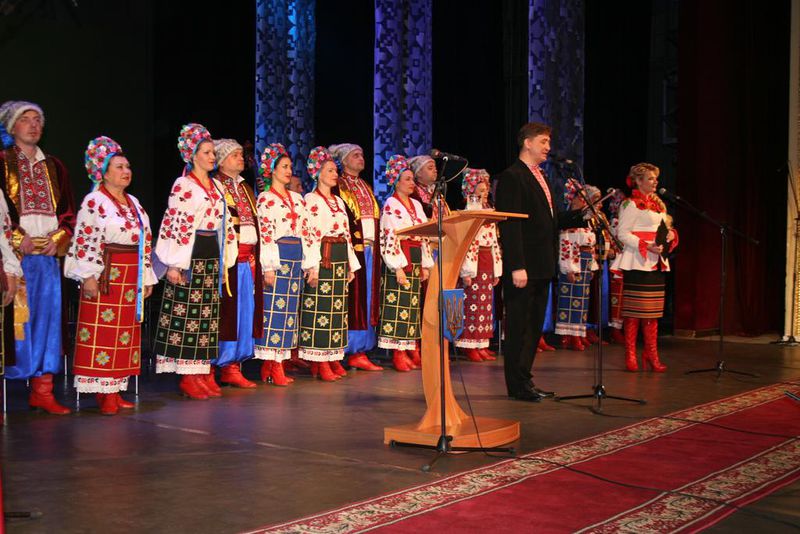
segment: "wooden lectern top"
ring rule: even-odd
[[[523,214],[497,211],[490,209],[483,209],[479,210],[458,210],[442,218],[442,225],[456,224],[463,221],[477,219],[496,221],[503,220],[509,218],[528,218],[528,214]],[[436,218],[427,222],[395,231],[396,235],[402,236],[436,237],[438,233],[438,226]]]

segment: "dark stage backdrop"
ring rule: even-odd
[[[587,181],[604,187],[621,185],[630,164],[649,159],[666,170],[661,182],[720,218],[761,238],[761,247],[749,247],[733,240],[729,263],[728,331],[755,333],[782,328],[784,255],[785,177],[775,172],[786,156],[789,0],[769,2],[736,1],[627,0],[585,3],[585,110],[584,163]],[[83,170],[83,152],[90,137],[110,134],[126,148],[136,171],[131,191],[139,197],[158,226],[172,180],[182,172],[175,139],[182,124],[191,120],[205,124],[214,136],[253,139],[255,35],[255,1],[228,2],[222,9],[198,9],[194,1],[81,0],[77,2],[12,2],[13,10],[0,18],[0,51],[7,64],[21,65],[0,84],[0,99],[30,99],[43,105],[47,118],[43,146],[68,164],[77,196],[82,197],[90,186]],[[470,164],[497,173],[515,158],[515,132],[528,116],[527,0],[471,3],[452,0],[433,0],[433,146],[470,157]],[[368,167],[372,160],[374,11],[370,0],[351,0],[316,3],[315,142],[322,144],[352,140],[366,148]],[[675,264],[677,329],[702,330],[716,327],[718,233],[688,214],[677,211],[676,224],[685,231]],[[653,150],[653,134],[664,117],[653,114],[657,39],[679,42],[679,167],[676,175],[669,151]],[[656,36],[655,14],[680,5],[680,30],[673,36]],[[460,206],[460,187],[454,182],[448,199]]]
[[[758,334],[768,331],[782,331],[784,311],[785,233],[787,186],[784,165],[787,153],[790,1],[757,2],[710,0],[699,2],[682,2],[680,15],[678,193],[713,216],[761,240],[758,247],[731,236],[727,265],[725,328],[728,333]],[[696,217],[678,210],[677,225],[685,229],[679,257],[676,262],[676,328],[700,331],[717,328],[720,244],[719,231]]]

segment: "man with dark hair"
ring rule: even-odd
[[[504,358],[505,376],[508,395],[518,400],[537,402],[554,393],[538,389],[533,382],[532,370],[538,341],[541,335],[548,294],[548,284],[557,273],[559,227],[583,227],[580,210],[560,213],[551,189],[539,165],[547,159],[550,148],[551,128],[544,124],[534,122],[523,125],[518,134],[519,156],[514,163],[496,177],[495,205],[498,211],[528,214],[528,219],[511,219],[500,223],[500,239],[503,251],[504,269],[503,284],[506,324],[506,337]]]

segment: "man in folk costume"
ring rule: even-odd
[[[241,372],[241,363],[251,357],[254,351],[254,339],[261,337],[263,330],[262,302],[263,298],[263,280],[259,256],[259,240],[254,191],[241,175],[245,165],[242,145],[232,139],[220,139],[213,142],[219,170],[216,177],[224,187],[225,199],[234,228],[237,263],[228,269],[228,281],[231,295],[223,291],[220,308],[219,357],[212,363],[221,369],[220,383],[242,388],[255,388],[257,384],[246,379]]]
[[[6,378],[31,381],[30,405],[53,414],[69,414],[70,410],[58,404],[53,396],[53,375],[60,372],[62,367],[61,304],[61,278],[58,258],[66,253],[75,225],[75,206],[66,169],[57,158],[45,154],[38,146],[44,128],[44,115],[42,109],[34,103],[19,101],[9,101],[0,106],[0,122],[14,139],[14,145],[4,150],[0,156],[0,185],[8,200],[9,215],[12,222],[11,242],[16,253],[22,257],[22,266],[29,318],[15,344],[16,364],[6,369]]]
[[[363,148],[355,144],[345,143],[330,146],[329,150],[335,159],[341,163],[342,171],[334,192],[344,200],[348,216],[352,244],[362,268],[355,272],[355,278],[350,285],[349,294],[349,342],[345,352],[350,355],[347,362],[350,367],[371,371],[382,371],[383,369],[369,360],[365,354],[376,346],[377,340],[374,328],[379,321],[380,267],[380,247],[377,239],[380,210],[372,189],[359,175],[365,168]]]
[[[415,185],[415,192],[410,196],[422,204],[426,216],[430,219],[436,219],[438,215],[438,204],[433,197],[438,173],[435,161],[431,156],[425,155],[421,155],[410,158],[408,162],[414,175]],[[449,215],[451,211],[445,199],[442,197],[442,205],[444,214]]]

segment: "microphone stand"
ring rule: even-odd
[[[560,401],[592,398],[597,403],[589,409],[594,413],[602,415],[602,405],[603,399],[611,399],[642,404],[646,404],[645,399],[637,399],[612,395],[607,394],[603,381],[604,362],[603,357],[603,336],[602,309],[604,296],[602,281],[605,259],[599,263],[598,277],[599,275],[598,296],[596,304],[598,321],[598,341],[594,367],[595,383],[592,394],[558,396],[555,400]],[[571,178],[576,186],[578,193],[584,201],[596,222],[595,230],[597,250],[603,250],[605,241],[603,233],[604,229],[612,238],[621,250],[622,246],[611,231],[605,219],[598,211],[596,207],[588,197],[584,188],[575,180]]]
[[[390,447],[410,447],[437,451],[432,460],[421,467],[422,471],[429,472],[437,461],[442,457],[454,452],[502,452],[514,454],[514,448],[498,447],[487,448],[481,447],[455,447],[451,445],[453,436],[447,434],[446,423],[446,401],[444,383],[445,368],[444,339],[444,323],[442,319],[442,312],[444,308],[443,267],[443,228],[442,223],[443,211],[443,199],[446,194],[447,183],[459,175],[467,167],[468,162],[464,159],[464,166],[455,174],[448,179],[443,172],[449,160],[448,156],[442,156],[444,163],[442,175],[435,182],[433,197],[437,211],[437,233],[438,249],[437,256],[438,278],[438,311],[439,371],[440,413],[440,434],[436,445],[431,445],[391,441]]]
[[[719,326],[718,358],[715,367],[688,371],[684,374],[716,372],[718,380],[723,372],[727,372],[752,377],[758,377],[758,374],[735,370],[726,367],[724,356],[724,323],[725,291],[727,275],[726,260],[728,234],[732,234],[739,237],[752,244],[759,245],[759,241],[728,225],[713,218],[705,211],[699,209],[684,199],[676,195],[668,195],[670,199],[676,204],[703,219],[719,229],[721,238],[720,267],[720,286],[718,320]]]

